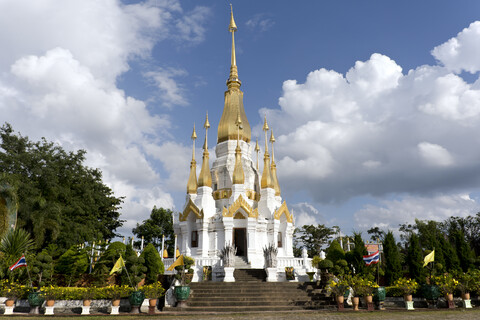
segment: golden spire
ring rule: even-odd
[[[190,174],[189,179],[187,185],[187,194],[196,194],[197,192],[197,180],[196,171],[195,150],[195,141],[197,137],[195,129],[195,123],[193,129],[193,130],[191,138],[193,141],[192,157],[190,169]]]
[[[270,161],[268,150],[268,144],[267,133],[269,129],[266,118],[266,116],[265,116],[263,128],[263,130],[265,133],[265,145],[264,164],[264,168],[261,181],[261,188],[273,188],[273,183],[271,174]]]
[[[255,149],[257,157],[256,158],[257,162],[256,160],[256,166],[258,172],[259,169],[259,154],[260,148],[258,143],[258,139],[257,137],[256,142]]]
[[[205,186],[210,187],[212,186],[212,182],[211,173],[209,167],[209,162],[208,141],[208,128],[210,128],[210,125],[208,119],[208,114],[207,112],[206,120],[204,125],[205,131],[205,139],[204,146],[203,159],[202,166],[198,180],[198,186],[200,187]]]
[[[227,86],[228,90],[225,93],[225,102],[223,111],[218,128],[218,143],[230,140],[238,139],[236,124],[237,115],[240,114],[243,125],[243,129],[239,138],[247,142],[250,142],[251,136],[251,130],[246,115],[243,104],[243,92],[240,90],[241,82],[238,77],[238,71],[236,63],[235,44],[234,34],[238,30],[234,20],[232,6],[231,8],[231,14],[229,28],[228,28],[232,35],[231,64],[229,77],[227,81]]]
[[[244,184],[244,174],[242,162],[241,157],[242,159],[241,149],[239,144],[240,130],[241,128],[242,130],[242,122],[240,116],[240,114],[238,114],[236,123],[237,127],[237,146],[235,150],[235,165],[232,180],[232,184]]]
[[[275,138],[273,134],[273,130],[272,129],[270,140],[272,148],[272,157],[271,170],[273,186],[275,190],[275,194],[276,196],[280,196],[281,192],[280,186],[279,185],[277,176],[276,171],[276,166],[274,158],[274,146]]]

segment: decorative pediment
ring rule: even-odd
[[[289,211],[285,201],[284,201],[280,207],[275,211],[274,215],[274,219],[279,220],[282,215],[285,214],[287,222],[293,223],[293,217]]]
[[[228,209],[224,207],[222,212],[222,216],[225,217],[233,217],[236,219],[242,219],[246,218],[237,210],[242,209],[248,216],[249,217],[258,218],[258,209],[252,209],[252,208],[242,196],[241,194],[237,199]],[[239,212],[240,214],[244,218],[237,217]]]
[[[203,213],[203,209],[201,210],[197,207],[191,199],[189,199],[189,201],[184,210],[182,214],[180,214],[179,219],[181,221],[186,221],[188,217],[191,213],[194,213],[198,220],[199,219],[203,219],[204,215]]]

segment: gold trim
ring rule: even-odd
[[[198,220],[199,219],[203,219],[204,215],[203,209],[201,210],[197,207],[191,199],[189,199],[189,201],[182,214],[180,214],[179,219],[179,221],[186,221],[190,213],[194,213]]]
[[[285,201],[284,201],[280,207],[275,211],[274,215],[274,219],[279,220],[282,215],[285,214],[287,221],[288,222],[293,223],[293,217],[289,211],[287,205]]]
[[[214,200],[226,199],[230,198],[232,194],[232,190],[229,188],[225,188],[223,189],[219,189],[213,192],[213,196]]]
[[[222,216],[225,217],[234,217],[234,213],[236,215],[237,212],[240,208],[244,210],[247,214],[249,218],[258,218],[258,208],[253,209],[246,201],[242,196],[241,194],[237,199],[228,209],[224,207],[222,211]]]

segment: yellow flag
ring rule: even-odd
[[[125,267],[125,264],[123,259],[121,255],[118,259],[110,272],[110,276],[111,275],[116,272],[120,270],[124,267]]]
[[[433,251],[426,256],[425,256],[424,260],[424,264],[423,267],[424,267],[429,263],[434,261],[434,256],[435,250],[433,250]]]
[[[171,271],[177,266],[183,265],[184,263],[183,259],[183,255],[180,255],[176,261],[167,269],[167,271]]]

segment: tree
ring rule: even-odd
[[[121,281],[122,285],[133,285],[135,288],[141,280],[145,277],[145,273],[147,269],[145,266],[145,260],[142,256],[138,257],[131,244],[127,244],[125,252],[125,266],[121,272]],[[128,270],[126,272],[125,267]]]
[[[159,275],[164,273],[164,266],[160,256],[157,250],[152,243],[149,243],[142,252],[141,256],[145,261],[146,273],[145,284],[157,283]]]
[[[458,257],[460,264],[461,269],[466,273],[473,265],[475,260],[471,249],[465,238],[463,231],[459,228],[453,229],[450,232],[450,237]]]
[[[410,278],[415,280],[420,283],[425,283],[425,272],[423,266],[423,257],[419,242],[418,237],[414,232],[410,236],[409,241],[407,245],[406,263],[409,269]]]
[[[459,271],[460,269],[460,262],[457,255],[456,251],[453,248],[451,244],[446,238],[445,236],[441,236],[443,237],[439,237],[439,245],[441,249],[444,254],[445,263],[444,267],[446,271],[451,272]]]
[[[367,231],[368,234],[371,235],[371,240],[375,241],[379,240],[383,240],[384,236],[385,236],[385,232],[377,227],[373,227],[368,230]]]
[[[341,247],[337,240],[333,240],[328,248],[327,247],[326,254],[326,259],[332,260],[333,264],[336,264],[338,260],[344,260],[345,258],[345,253],[343,249]]]
[[[67,152],[61,147],[43,138],[37,142],[32,142],[28,138],[15,133],[8,123],[0,128],[0,172],[4,172],[16,184],[19,207],[17,225],[30,233],[35,240],[36,248],[40,249],[51,243],[55,243],[64,251],[75,244],[101,239],[110,239],[116,235],[115,230],[121,226],[123,221],[119,219],[119,211],[122,198],[115,197],[111,189],[102,182],[102,173],[97,169],[88,168],[84,164],[86,152],[82,150],[74,152]]]
[[[149,243],[153,244],[157,248],[161,247],[162,240],[162,236],[165,236],[165,247],[168,251],[169,255],[173,256],[174,252],[174,247],[173,213],[171,209],[157,208],[155,205],[150,214],[150,218],[143,221],[142,224],[137,224],[135,228],[133,228],[132,233],[138,238],[144,237],[144,241],[148,244]]]
[[[365,263],[363,260],[363,256],[367,255],[367,251],[361,233],[353,232],[354,239],[353,240],[354,247],[351,251],[346,254],[346,258],[347,260],[353,268],[355,273],[364,273],[365,269]]]
[[[320,253],[322,246],[326,244],[331,236],[333,235],[333,230],[327,227],[323,224],[318,224],[318,226],[310,225],[305,225],[298,229],[298,232],[296,232],[299,242],[301,241],[307,250],[309,256],[311,257]]]
[[[393,282],[402,276],[402,267],[401,263],[399,250],[396,244],[394,236],[392,231],[388,231],[385,237],[383,244],[384,257],[385,273],[385,280],[388,285],[393,285]]]

